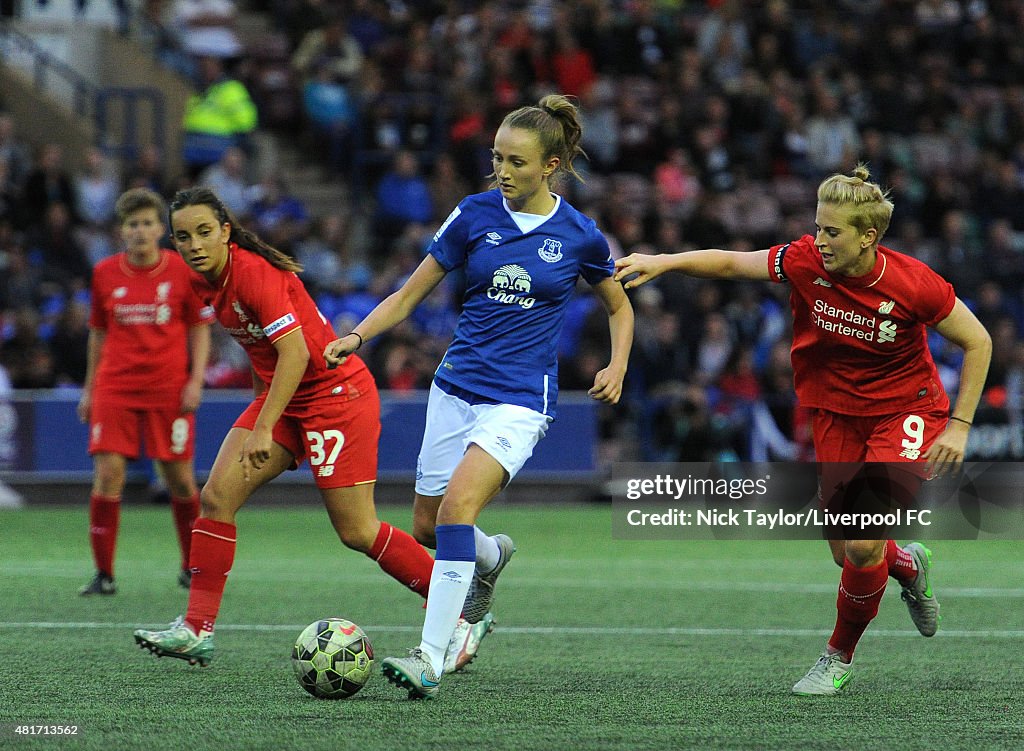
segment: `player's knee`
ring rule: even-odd
[[[221,521],[233,522],[234,514],[234,508],[226,496],[213,483],[207,483],[200,492],[200,499],[201,515],[206,518]]]
[[[436,548],[436,538],[434,530],[434,519],[424,519],[414,518],[413,527],[413,536],[415,540],[425,547],[433,549]]]
[[[876,565],[881,561],[884,556],[884,542],[880,545],[878,541],[850,540],[846,544],[846,558],[856,567],[861,568]]]
[[[125,472],[121,469],[116,467],[102,466],[97,467],[94,482],[94,489],[97,494],[108,497],[117,497],[122,494],[126,481]]]
[[[373,524],[359,525],[347,525],[336,529],[339,538],[346,547],[364,553],[369,553],[376,538],[380,523],[375,519]]]
[[[846,559],[845,553],[841,553],[833,552],[833,559],[836,565],[841,568],[843,567]]]
[[[189,498],[193,496],[196,491],[196,486],[190,472],[169,471],[165,470],[164,475],[167,488],[171,495],[176,498]]]

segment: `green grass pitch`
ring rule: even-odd
[[[419,598],[392,582],[369,560],[339,545],[321,508],[255,506],[239,515],[239,547],[218,624],[216,660],[205,670],[137,649],[130,634],[137,625],[166,623],[185,609],[186,595],[176,585],[176,544],[168,509],[127,505],[122,514],[115,597],[81,598],[76,591],[92,574],[85,506],[0,512],[0,748],[137,749],[389,749],[713,749],[861,751],[872,749],[1024,749],[1024,567],[1021,542],[935,542],[934,580],[944,619],[934,639],[917,636],[893,582],[857,653],[855,675],[845,695],[818,699],[793,697],[789,688],[813,663],[832,628],[838,573],[823,542],[623,542],[610,539],[610,507],[517,507],[498,505],[480,518],[485,530],[510,533],[520,549],[498,586],[495,611],[499,625],[466,673],[445,678],[439,700],[412,702],[379,676],[379,659],[416,645],[423,614]],[[338,702],[318,701],[301,690],[290,669],[290,647],[303,625],[323,616],[344,616],[365,628],[379,658],[374,677],[355,698]],[[77,739],[26,739],[12,733],[14,723],[78,725]],[[410,510],[389,506],[382,515],[408,529]]]

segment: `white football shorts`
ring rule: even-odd
[[[426,423],[417,465],[415,491],[424,496],[443,496],[454,470],[471,444],[477,444],[500,464],[507,472],[511,481],[533,453],[533,449],[545,434],[553,418],[522,406],[502,404],[484,404],[472,405],[455,396],[447,394],[432,382],[430,389],[426,414]]]

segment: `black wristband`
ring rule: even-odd
[[[363,345],[364,341],[362,336],[358,333],[354,331],[350,331],[346,336],[351,335],[355,335],[359,340],[359,344],[356,349],[358,350]]]
[[[970,421],[964,419],[953,416],[952,416],[948,419],[961,422],[969,426],[971,426],[974,424]]]

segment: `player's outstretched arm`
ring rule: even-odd
[[[674,254],[649,255],[635,253],[616,261],[615,281],[623,281],[626,289],[637,287],[669,271],[677,271],[694,277],[731,279],[770,280],[768,269],[768,249],[751,252],[729,251],[718,249],[706,249]]]
[[[328,365],[331,369],[342,363],[366,341],[389,330],[406,319],[416,307],[441,281],[447,273],[432,255],[428,254],[402,287],[381,302],[349,333],[331,342],[325,349],[323,355]]]
[[[611,343],[611,356],[608,366],[596,374],[593,387],[588,392],[593,398],[615,405],[621,397],[623,380],[625,375],[633,339],[634,323],[634,314],[630,303],[621,286],[610,277],[594,286],[594,291],[602,302],[608,315]]]
[[[962,301],[958,298],[950,314],[934,327],[945,338],[963,349],[964,353],[957,398],[946,428],[925,454],[927,469],[932,477],[959,470],[963,461],[968,435],[987,375],[991,357],[992,345],[990,336],[984,327]]]

